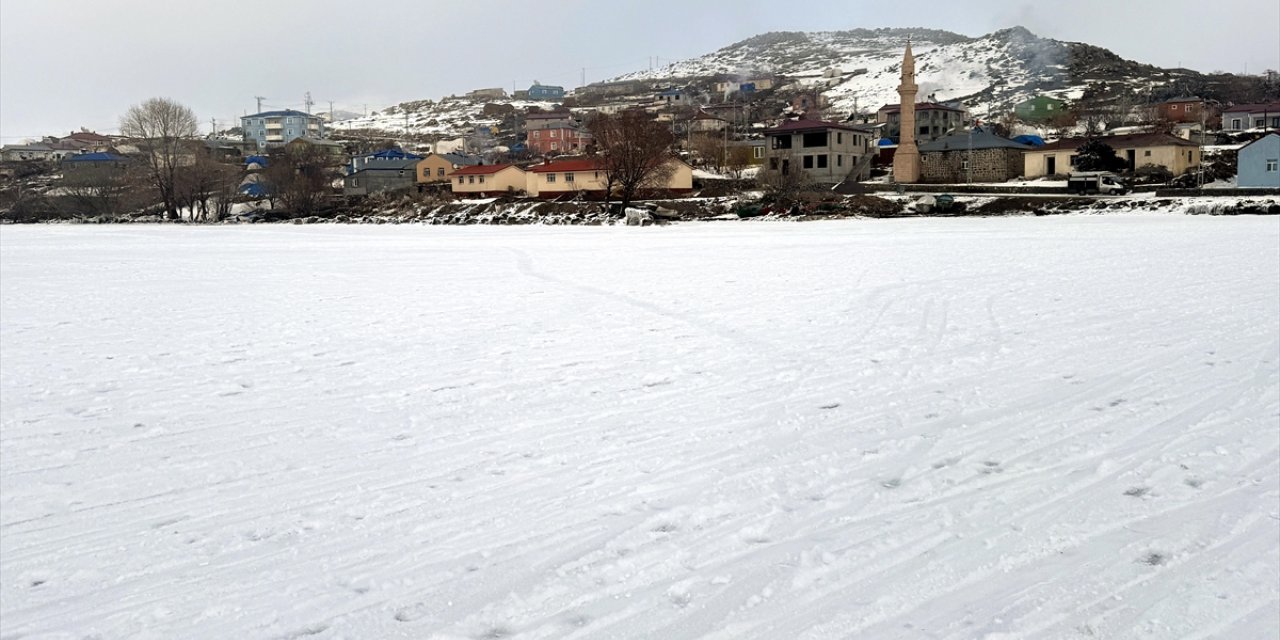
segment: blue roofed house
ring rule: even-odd
[[[369,153],[352,156],[346,171],[348,175],[356,173],[365,169],[392,165],[399,166],[403,161],[410,160],[416,161],[423,160],[422,156],[396,148],[391,148]]]
[[[295,110],[287,110],[268,111],[241,117],[241,125],[244,140],[256,142],[259,149],[283,145],[301,137],[320,139],[325,137],[324,120],[319,116]]]
[[[565,90],[562,86],[544,85],[535,80],[533,85],[529,89],[527,95],[528,99],[533,100],[555,101],[563,99],[565,95]]]
[[[128,159],[109,152],[95,152],[64,157],[61,162],[62,175],[64,184],[70,186],[101,184],[104,180],[115,179],[122,176],[128,165]]]
[[[1241,188],[1273,188],[1280,189],[1280,134],[1270,133],[1241,148],[1238,152],[1237,186]]]

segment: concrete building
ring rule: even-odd
[[[915,80],[914,59],[909,40],[904,53],[904,58],[901,69],[901,81],[898,89],[900,104],[897,122],[899,126],[900,137],[893,161],[893,178],[896,183],[915,183],[919,181],[921,172],[919,151],[917,145],[915,114],[915,98],[918,92],[918,86]]]
[[[1238,152],[1237,186],[1243,188],[1280,188],[1280,134],[1270,133],[1241,148]]]
[[[929,141],[950,133],[964,126],[965,113],[964,109],[951,105],[927,102],[915,104],[913,110],[916,141]],[[890,104],[882,107],[876,114],[876,121],[885,125],[883,135],[899,143],[902,136],[902,104]]]
[[[1155,115],[1157,119],[1175,123],[1199,123],[1205,114],[1205,104],[1203,100],[1197,97],[1175,97],[1155,105]]]
[[[468,92],[465,96],[469,99],[474,100],[502,99],[506,97],[506,91],[502,88],[498,87],[496,88],[491,88],[479,89]]]
[[[325,137],[324,119],[319,116],[293,110],[276,110],[241,117],[241,125],[244,140],[256,142],[259,149],[286,144],[299,137],[305,137],[321,139]]]
[[[533,85],[524,93],[529,100],[554,101],[562,100],[565,95],[564,87],[552,85],[543,85],[535,81]]]
[[[765,170],[787,176],[792,171],[802,171],[814,182],[820,184],[836,184],[849,180],[862,180],[869,177],[870,163],[874,153],[875,134],[873,128],[825,121],[800,119],[788,122],[764,132],[767,141]]]
[[[1280,130],[1280,102],[1270,103],[1237,105],[1223,109],[1222,117],[1222,130],[1227,131],[1242,131],[1252,129],[1275,129]]]
[[[362,169],[343,177],[343,195],[364,195],[410,189],[416,185],[416,176],[415,167],[419,158],[391,160],[365,165]]]
[[[1118,156],[1126,162],[1129,171],[1148,165],[1164,167],[1175,175],[1180,175],[1200,165],[1200,149],[1198,144],[1165,133],[1139,133],[1127,135],[1106,136],[1098,139],[1113,148]],[[1025,151],[1023,176],[1027,178],[1067,174],[1074,170],[1077,149],[1087,142],[1087,138],[1067,138]]]
[[[971,132],[958,133],[919,145],[921,160],[921,182],[951,184],[970,182],[1002,182],[1021,176],[1024,169],[1023,153],[1032,147],[996,135],[981,129],[976,129]]]
[[[548,162],[528,168],[526,190],[529,195],[544,198],[579,195],[590,198],[603,198],[607,185],[607,175],[602,163],[596,158],[580,158]],[[671,173],[662,185],[652,187],[643,191],[666,195],[684,194],[692,191],[692,168],[681,160],[673,158],[669,161]]]

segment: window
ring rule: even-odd
[[[555,174],[553,173],[548,173],[546,178],[546,182],[549,183],[555,183]]]
[[[842,167],[843,165],[843,155],[836,155],[837,163],[837,167]]]
[[[802,146],[806,148],[819,147],[824,147],[828,145],[829,137],[828,133],[824,131],[825,132],[809,133],[802,134]]]
[[[286,119],[286,124],[292,124],[294,123],[294,119],[293,117],[289,117],[287,118]]]
[[[769,158],[769,167],[771,171],[776,171],[778,168],[778,158]]]
[[[551,130],[549,133],[549,137],[555,139],[553,138],[557,138],[557,130]]]
[[[557,150],[559,146],[557,142],[552,142],[550,146],[551,150]]]
[[[468,176],[468,183],[470,184],[474,184],[475,182],[475,176]]]
[[[568,183],[573,183],[575,178],[575,174],[573,173],[566,173],[565,176],[565,182]]]
[[[1193,151],[1189,150],[1187,152],[1187,160],[1189,163],[1193,161]]]
[[[1242,127],[1242,123],[1240,118],[1233,118],[1231,121],[1231,130],[1240,130]]]
[[[1150,151],[1149,149],[1144,151],[1144,157],[1150,157],[1152,154],[1151,149]]]
[[[1047,105],[1046,106],[1046,111],[1051,111],[1054,109],[1054,105],[1050,104],[1049,104]]]
[[[464,177],[460,176],[459,176],[457,180],[458,180],[458,184],[460,185],[464,184]]]
[[[442,167],[437,169],[437,176],[440,177],[444,177],[445,175],[445,169]]]
[[[817,168],[823,169],[828,167],[828,156],[825,154],[816,156],[817,162]]]
[[[810,169],[814,168],[814,156],[810,155],[804,155],[803,158],[803,169]]]
[[[485,183],[484,182],[484,176],[479,176],[478,181],[481,184]]]
[[[788,135],[771,136],[771,148],[776,149],[792,149],[792,136]]]
[[[966,171],[969,169],[970,165],[969,161],[966,157],[966,159],[962,159],[961,164],[961,169]]]
[[[534,131],[533,134],[534,139],[540,139],[540,131]]]
[[[930,127],[928,126],[923,126],[919,127],[919,134],[922,135],[928,135],[930,131]]]
[[[760,146],[754,146],[753,149],[753,155],[754,159],[760,159],[764,157],[764,148]]]
[[[836,143],[838,144],[842,144],[843,142],[843,137],[842,132],[837,132],[836,137]]]
[[[1265,172],[1277,172],[1278,168],[1280,165],[1280,159],[1267,159],[1265,162]]]
[[[1070,155],[1068,159],[1069,166],[1073,167],[1076,166],[1077,160],[1077,156],[1075,155]]]
[[[1254,127],[1257,128],[1262,128],[1264,125],[1264,119],[1260,118],[1256,118],[1254,122]]]

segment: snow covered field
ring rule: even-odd
[[[658,228],[491,228],[304,226],[168,227],[31,226],[0,229],[0,635],[4,638],[1030,638],[1277,638],[1280,598],[1280,218],[1143,215],[682,225]]]

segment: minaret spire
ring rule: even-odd
[[[909,38],[908,39],[902,64],[901,81],[898,90],[900,97],[900,129],[898,146],[894,157],[893,176],[896,183],[917,183],[920,178],[920,157],[916,140],[915,102],[918,86],[915,81],[914,59]]]

